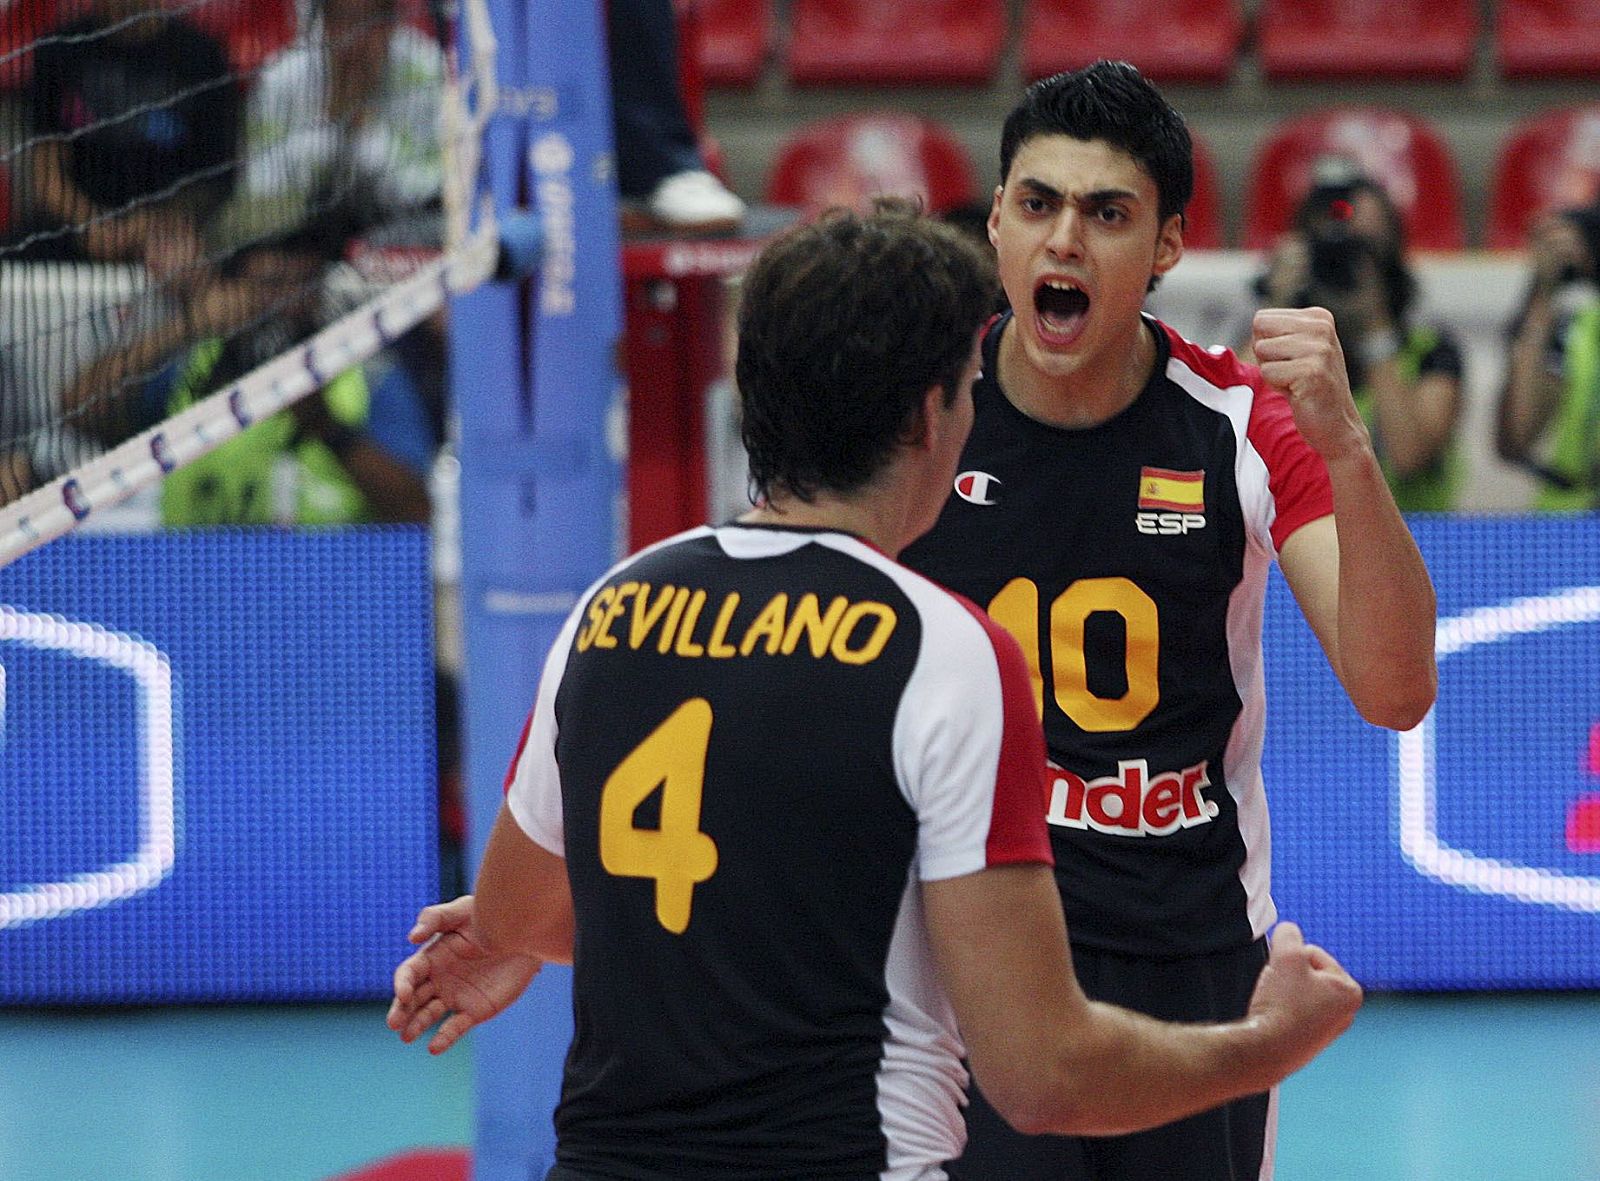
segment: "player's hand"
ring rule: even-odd
[[[1265,381],[1287,393],[1297,427],[1310,445],[1329,463],[1371,448],[1370,436],[1354,404],[1344,359],[1332,314],[1322,307],[1300,308],[1264,308],[1255,313],[1252,324],[1252,349]]]
[[[1270,960],[1257,982],[1248,1013],[1265,1027],[1276,1079],[1298,1070],[1349,1027],[1363,999],[1362,988],[1325,949],[1305,942],[1297,924],[1283,921],[1272,932]]]
[[[524,991],[542,964],[536,957],[493,951],[484,944],[475,927],[473,895],[465,895],[450,902],[424,908],[407,938],[422,947],[398,966],[394,975],[394,998],[386,1022],[408,1045],[436,1024],[440,1026],[428,1043],[430,1054],[442,1054],[472,1027],[490,1019],[510,1005]]]

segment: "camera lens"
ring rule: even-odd
[[[1310,250],[1310,271],[1313,285],[1327,291],[1342,293],[1353,290],[1357,286],[1359,262],[1366,252],[1365,243],[1342,224],[1334,223],[1316,229],[1311,235]]]

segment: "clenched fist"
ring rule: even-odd
[[[1279,923],[1272,933],[1270,959],[1258,981],[1249,1006],[1249,1016],[1264,1023],[1277,1070],[1284,1075],[1300,1068],[1348,1028],[1364,998],[1362,988],[1329,953],[1317,945],[1306,943],[1296,923]]]
[[[1252,324],[1252,348],[1265,381],[1287,393],[1297,427],[1306,440],[1326,460],[1330,462],[1371,447],[1369,434],[1355,406],[1333,316],[1324,308],[1269,308],[1256,311]]]

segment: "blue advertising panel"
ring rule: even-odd
[[[1401,736],[1364,724],[1350,707],[1281,580],[1275,579],[1265,623],[1269,714],[1264,772],[1273,816],[1275,893],[1281,915],[1300,922],[1370,987],[1408,989],[1591,987],[1600,985],[1600,518],[1413,519],[1412,527],[1434,578],[1439,600],[1439,696],[1424,724]]]
[[[261,529],[66,538],[0,570],[0,988],[0,1004],[363,998],[385,994],[416,910],[437,896],[437,810],[430,577],[425,533],[409,529],[294,532]]]

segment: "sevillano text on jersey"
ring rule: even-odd
[[[592,599],[575,643],[578,652],[624,646],[637,651],[651,644],[659,654],[691,658],[723,659],[749,656],[758,649],[766,655],[806,653],[817,659],[829,657],[843,664],[864,665],[879,657],[897,625],[897,616],[889,605],[871,600],[850,601],[842,595],[833,597],[824,611],[816,593],[801,594],[792,604],[788,592],[775,593],[735,636],[735,618],[742,597],[735,591],[724,592],[714,612],[706,611],[709,595],[705,589],[627,581],[602,588]]]

